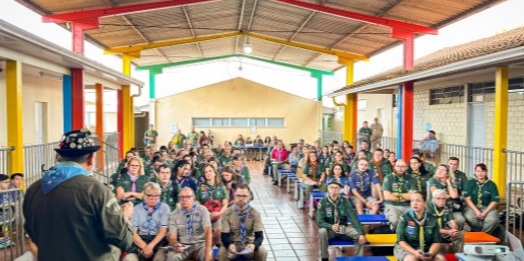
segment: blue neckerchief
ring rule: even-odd
[[[193,225],[192,223],[193,213],[195,210],[197,205],[196,202],[195,202],[190,210],[186,212],[182,207],[182,212],[186,219],[186,232],[189,237],[192,237],[193,235]]]
[[[142,205],[145,210],[147,214],[147,219],[144,224],[144,228],[145,226],[147,229],[147,235],[150,235],[151,230],[156,226],[157,222],[153,222],[153,214],[158,210],[161,205],[161,202],[158,202],[152,210],[153,211],[149,211],[145,202],[142,202]]]
[[[82,167],[78,164],[74,162],[59,162],[51,168],[45,172],[43,177],[41,181],[41,186],[44,193],[46,195],[52,191],[56,187],[63,182],[71,178],[76,176],[81,175],[89,176],[89,173]]]
[[[238,216],[240,220],[240,233],[242,244],[245,244],[246,240],[246,234],[245,219],[250,209],[250,205],[248,204],[243,212],[240,212],[235,206],[234,210],[235,212]]]

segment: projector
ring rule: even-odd
[[[495,245],[464,245],[464,253],[468,255],[483,256],[492,256],[492,257],[498,254],[505,254],[510,253],[510,251],[509,247],[505,246]]]

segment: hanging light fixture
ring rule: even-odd
[[[245,42],[243,47],[244,53],[249,54],[251,54],[253,50],[253,48],[249,41],[249,37],[248,36],[247,40],[246,44]]]

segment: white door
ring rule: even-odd
[[[35,102],[35,112],[34,116],[35,122],[35,143],[37,144],[41,144],[45,143],[44,134],[45,136],[45,103],[41,102]]]
[[[467,159],[464,159],[467,164],[465,169],[463,171],[470,176],[473,176],[474,170],[474,166],[478,163],[484,162],[485,158],[483,151],[475,148],[483,148],[485,145],[485,132],[486,128],[485,123],[486,106],[484,102],[475,102],[469,103],[468,126],[468,145],[471,149],[469,151]]]

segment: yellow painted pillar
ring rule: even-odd
[[[7,166],[8,176],[18,172],[20,173],[24,173],[24,156],[23,139],[22,96],[22,63],[18,61],[6,61],[6,90],[7,138],[7,144],[10,151],[8,155]]]
[[[122,86],[122,92],[123,103],[124,135],[124,152],[129,150],[130,148],[134,147],[134,112],[133,103],[131,95],[131,91],[130,86]],[[131,62],[132,56],[126,54],[122,54],[123,66],[123,71],[122,69],[124,75],[131,76]]]
[[[496,67],[495,94],[495,105],[494,138],[493,172],[492,179],[496,184],[501,197],[505,197],[506,185],[507,182],[506,177],[506,155],[501,151],[506,148],[507,142],[508,105],[508,66]]]
[[[346,94],[346,101],[344,106],[343,117],[343,140],[348,141],[353,144],[355,143],[357,123],[357,105],[358,101],[357,94]],[[352,85],[354,82],[354,60],[348,59],[339,58],[339,63],[346,65],[346,86]]]

